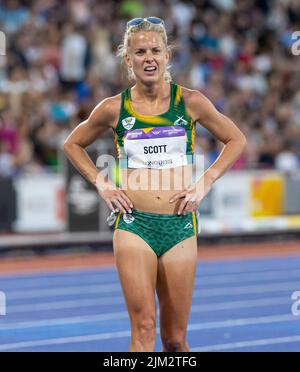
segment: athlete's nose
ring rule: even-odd
[[[153,60],[153,55],[151,51],[147,51],[149,52],[146,52],[146,61],[148,62],[152,62]]]

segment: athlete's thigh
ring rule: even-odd
[[[194,285],[194,281],[197,259],[197,244],[196,237],[193,236],[176,245],[159,258],[158,265],[157,291],[160,308],[160,321],[161,333],[166,332],[169,334],[173,331],[184,331],[187,325],[192,299]]]
[[[155,315],[155,291],[157,276],[157,256],[142,238],[130,232],[119,229],[115,230],[113,242],[114,244],[114,252],[116,264],[127,307],[131,317],[141,314],[145,314],[146,316]]]

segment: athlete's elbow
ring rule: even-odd
[[[242,132],[238,132],[227,141],[229,142],[223,142],[226,144],[230,142],[230,143],[235,144],[235,147],[237,147],[242,151],[240,152],[244,151],[247,145],[247,141],[246,137]]]
[[[66,156],[67,156],[71,153],[73,148],[74,148],[74,144],[70,139],[66,139],[63,145],[63,150]]]
[[[69,149],[70,145],[70,144],[69,140],[68,139],[66,140],[65,141],[63,145],[63,150],[66,155]]]
[[[238,140],[238,142],[241,148],[241,151],[244,151],[246,148],[247,144],[247,140],[246,136],[242,133],[240,133]]]
[[[247,139],[245,135],[243,134],[242,133],[241,142],[242,151],[246,151],[245,150],[247,146]]]
[[[247,140],[245,136],[242,132],[240,132],[230,140],[230,141],[235,148],[237,153],[240,155],[245,151],[247,144]]]

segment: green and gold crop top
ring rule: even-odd
[[[119,118],[115,131],[115,143],[117,148],[117,152],[121,168],[150,168],[161,169],[172,168],[193,163],[194,146],[195,136],[195,123],[186,111],[181,86],[175,84],[170,82],[171,94],[170,105],[168,111],[160,115],[153,116],[149,115],[141,115],[135,112],[131,100],[131,89],[129,88],[121,93],[121,106]]]

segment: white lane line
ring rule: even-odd
[[[101,294],[105,293],[110,294],[114,292],[121,293],[121,288],[119,283],[115,284],[107,285],[101,285],[77,286],[65,288],[60,288],[26,291],[15,291],[7,293],[7,301],[9,307],[9,301],[19,299],[29,299],[58,297],[72,295],[83,295]],[[280,281],[279,283],[252,285],[248,286],[226,287],[204,287],[200,289],[195,289],[194,296],[215,297],[215,296],[245,294],[254,293],[277,292],[281,290],[289,290],[293,291],[299,289],[299,281],[286,281],[284,282]]]
[[[261,280],[265,282],[274,280],[281,281],[285,279],[293,279],[300,278],[300,269],[295,270],[287,270],[279,272],[277,271],[268,271],[261,273],[260,272],[235,274],[220,275],[210,276],[208,277],[198,272],[195,278],[195,284],[201,284],[209,286],[213,284],[239,283],[243,282],[246,283]],[[23,284],[10,286],[4,285],[2,290],[8,291],[18,289],[18,290],[27,288],[30,290],[37,290],[39,289],[50,290],[52,286],[57,285],[62,289],[63,288],[67,289],[69,287],[80,282],[82,286],[89,285],[115,285],[119,283],[117,276],[112,280],[100,281],[98,275],[92,275],[86,282],[82,282],[79,278],[70,280],[64,279],[62,283],[61,278],[59,281],[45,282],[46,286],[41,285],[40,281],[35,280],[34,284],[28,282]],[[285,278],[286,275],[289,278]]]
[[[281,344],[300,342],[300,334],[299,336],[283,337],[277,338],[261,339],[249,341],[237,342],[233,343],[221,344],[199,347],[195,347],[190,349],[191,352],[202,352],[223,351],[228,350],[232,349],[232,350],[244,348],[248,347],[263,346]],[[300,351],[300,346],[299,349]]]
[[[188,327],[188,331],[195,331],[202,330],[215,329],[231,327],[245,326],[263,324],[271,324],[275,323],[295,321],[299,321],[298,318],[290,314],[285,314],[281,315],[269,316],[249,318],[238,319],[234,319],[222,321],[217,321],[205,323],[201,323],[191,324]]]
[[[131,335],[130,331],[126,330],[126,331],[107,333],[97,334],[93,335],[81,336],[58,338],[39,340],[33,341],[28,341],[6,344],[0,345],[0,351],[5,351],[15,349],[19,349],[31,347],[44,346],[55,345],[70,344],[83,342],[96,341],[112,339],[117,338],[121,338],[130,337]]]
[[[1,324],[0,335],[2,330],[8,330],[21,329],[42,327],[55,326],[74,324],[82,324],[86,323],[103,321],[123,319],[128,318],[128,314],[124,311],[125,312],[119,312],[94,315],[89,315],[73,317],[57,318],[40,320],[34,321],[24,322],[9,324]]]
[[[276,262],[269,262],[269,259],[259,259],[255,261],[248,262],[248,260],[234,260],[230,261],[226,260],[214,263],[198,262],[197,267],[197,271],[200,271],[202,276],[229,275],[231,274],[262,273],[269,271],[278,271],[278,272],[295,269],[299,269],[300,265],[300,260],[295,256],[293,260],[284,258],[278,258]],[[96,276],[101,279],[103,277],[112,276],[117,278],[117,274],[116,269],[111,269],[104,272],[105,269],[99,267],[99,273],[95,269],[77,270],[71,269],[64,272],[48,273],[38,273],[30,276],[20,275],[13,277],[8,277],[0,274],[0,283],[3,279],[3,283],[16,284],[13,282],[19,282],[20,286],[26,282],[31,282],[35,284],[37,280],[39,281],[45,281],[49,283],[53,282],[59,284],[66,279],[83,280],[88,279],[91,277]]]
[[[1,335],[1,330],[8,330],[32,328],[54,326],[73,324],[80,324],[97,321],[97,322],[117,319],[128,319],[128,315],[127,311],[123,311],[119,312],[111,312],[99,314],[94,314],[72,317],[56,318],[44,319],[35,321],[19,322],[1,323],[0,333]],[[210,313],[223,310],[231,310],[236,309],[265,307],[285,304],[290,305],[289,298],[267,299],[244,301],[239,301],[200,305],[193,305],[191,309],[191,313],[203,313],[208,312]],[[157,318],[159,315],[159,309],[157,312]]]
[[[0,280],[8,282],[13,282],[18,281],[22,283],[25,281],[34,281],[38,279],[47,281],[48,280],[63,280],[67,278],[76,278],[85,279],[83,278],[95,275],[104,277],[108,275],[117,275],[117,272],[115,266],[109,268],[100,266],[98,267],[88,267],[84,268],[68,267],[61,269],[63,270],[42,271],[33,272],[21,273],[16,272],[15,274],[7,273],[9,274],[0,274]]]
[[[270,284],[264,285],[266,284],[248,286],[230,287],[225,287],[205,289],[196,289],[194,292],[194,297],[200,297],[202,296],[206,298],[211,297],[226,296],[233,295],[231,296],[238,295],[256,294],[263,293],[271,293],[283,291],[293,291],[299,289],[299,282],[280,282],[280,284],[276,283],[277,284]]]
[[[86,307],[91,307],[105,305],[121,304],[125,305],[124,297],[120,297],[96,299],[86,299],[69,301],[47,302],[38,303],[22,305],[17,305],[9,306],[9,315],[20,313],[43,311],[47,311],[67,309],[76,309]],[[207,311],[216,310],[223,310],[230,309],[243,308],[255,306],[264,306],[286,304],[290,304],[290,295],[285,297],[269,298],[259,299],[247,301],[233,301],[229,302],[219,303],[200,305],[193,305],[192,309],[196,307],[197,311],[202,311],[202,309],[207,309]]]
[[[12,288],[13,289],[17,288],[21,289],[26,288],[37,287],[42,288],[43,286],[48,287],[58,285],[62,285],[78,283],[82,283],[89,284],[93,283],[102,284],[109,284],[118,282],[118,276],[116,272],[107,274],[103,273],[99,273],[87,275],[83,278],[79,275],[68,275],[56,277],[46,278],[48,277],[41,277],[37,276],[36,278],[25,279],[24,281],[15,282],[14,280],[7,282],[1,280],[2,278],[0,277],[0,283],[2,283],[2,286],[8,289]]]
[[[95,306],[108,305],[125,304],[124,298],[120,296],[118,297],[111,298],[89,299],[85,299],[65,301],[57,301],[37,303],[21,305],[17,305],[9,306],[9,315],[19,313],[31,312],[42,311],[47,311],[67,309],[77,309],[83,307],[91,307]]]
[[[285,279],[291,280],[292,279],[300,278],[300,269],[295,270],[287,270],[279,274],[278,271],[272,271],[265,273],[237,274],[222,276],[224,275],[218,275],[209,278],[205,277],[201,277],[201,275],[197,275],[195,283],[200,284],[202,283],[211,285],[212,284],[228,284],[254,282],[261,281],[265,282],[274,281],[281,281]],[[287,276],[287,278],[284,277]]]
[[[299,268],[300,262],[300,252],[297,253],[290,256],[280,257],[258,257],[253,259],[248,257],[244,258],[238,258],[226,259],[219,261],[198,261],[198,267],[202,267],[206,272],[207,275],[211,274],[213,275],[217,272],[221,274],[226,273],[241,273],[246,271],[244,270],[251,269],[257,271],[262,271],[271,269],[274,270],[279,270],[289,268]]]
[[[102,333],[93,335],[79,336],[74,337],[74,336],[62,338],[58,338],[12,343],[4,344],[0,345],[0,351],[40,346],[43,346],[59,344],[66,344],[99,340],[115,339],[117,338],[130,337],[130,330],[122,331],[106,333]],[[244,326],[262,324],[272,324],[299,320],[289,314],[282,314],[282,315],[253,318],[236,319],[224,321],[191,324],[188,328],[188,332],[193,332],[193,331],[213,329]],[[157,333],[159,334],[159,329],[157,329]]]
[[[74,286],[63,288],[39,289],[30,290],[26,291],[17,291],[7,292],[7,296],[8,300],[19,299],[29,299],[51,297],[56,297],[75,294],[79,295],[81,294],[108,293],[117,292],[121,292],[121,288],[119,282],[114,284],[106,284]]]
[[[213,303],[197,305],[192,305],[191,312],[199,313],[208,312],[239,309],[246,309],[262,307],[266,307],[278,305],[286,305],[290,308],[291,304],[290,297],[279,297],[277,298],[261,299],[241,301],[235,301],[219,303]]]

